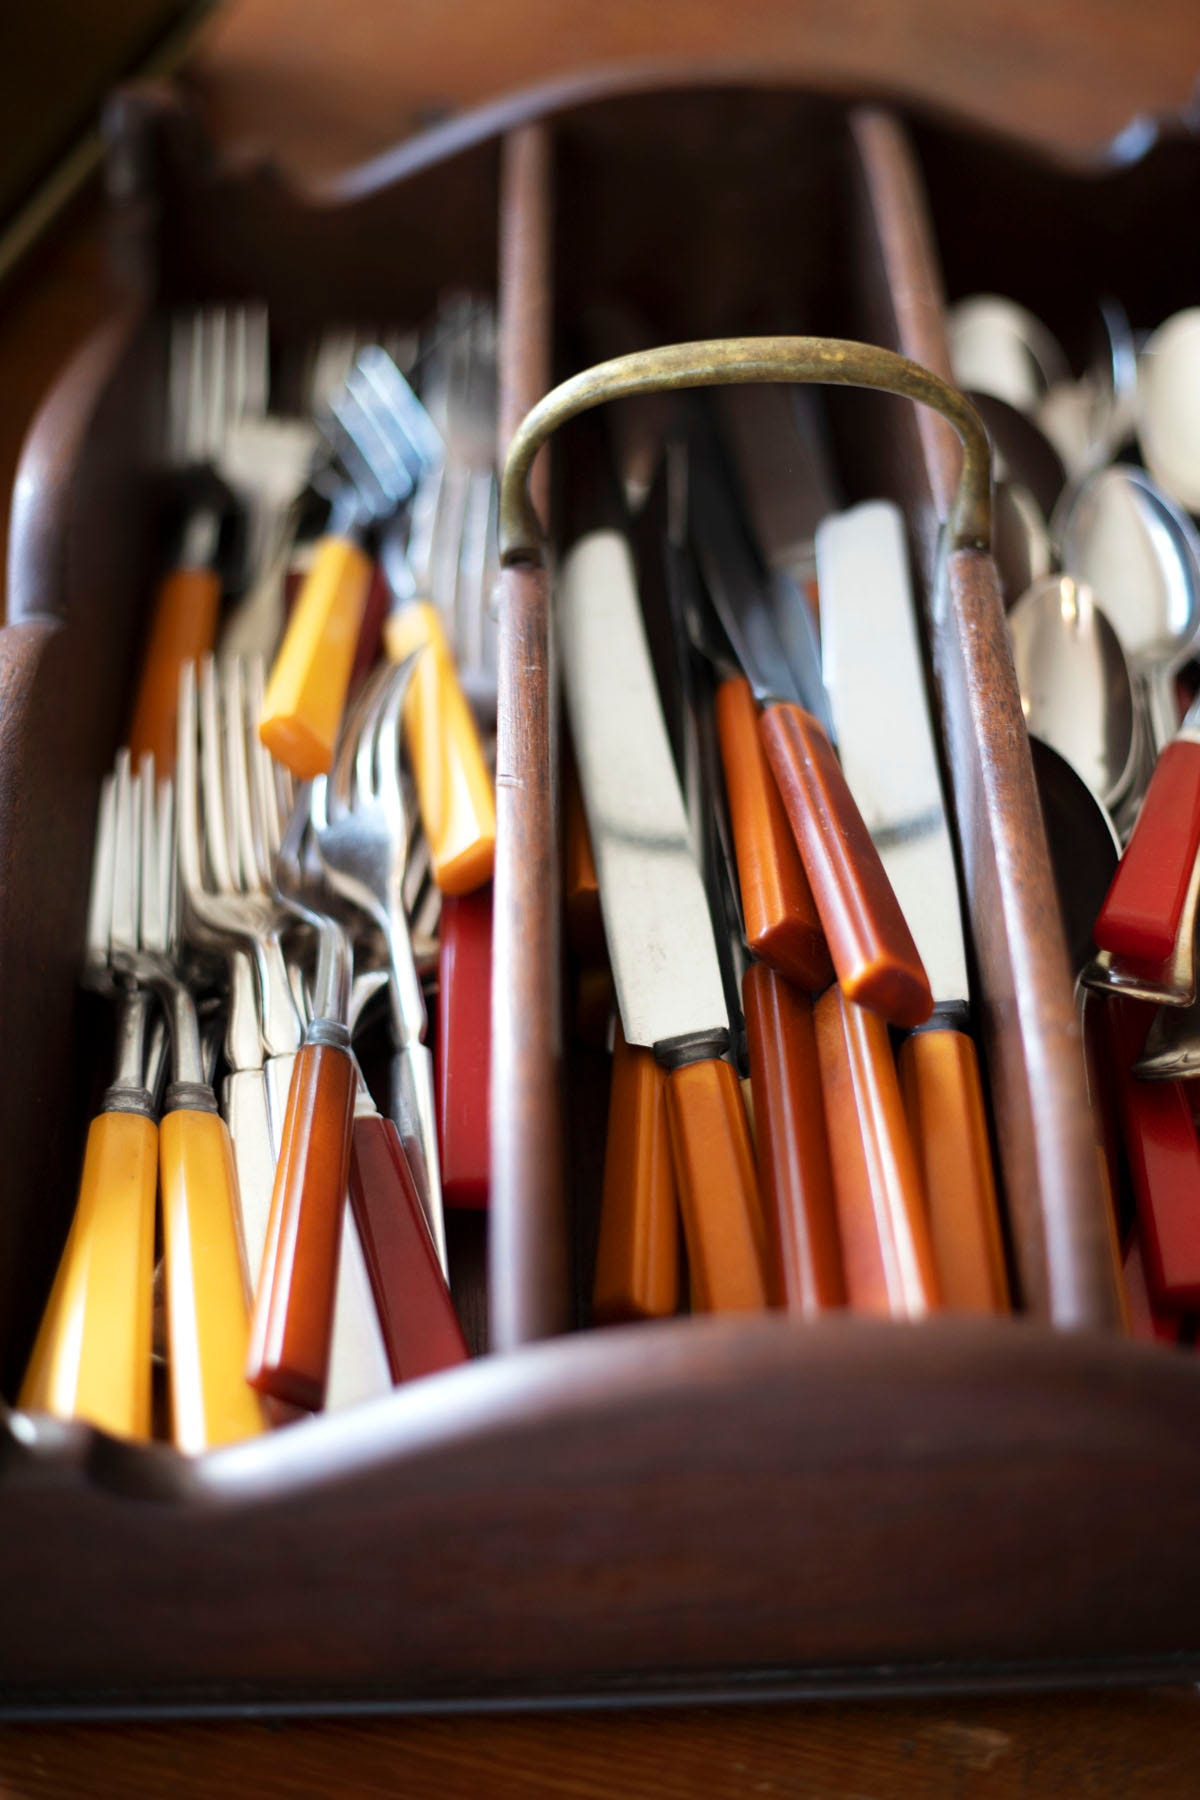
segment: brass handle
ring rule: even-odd
[[[502,477],[499,516],[499,538],[502,564],[541,561],[542,531],[528,491],[529,472],[539,449],[563,423],[598,404],[636,394],[708,386],[782,382],[802,382],[879,389],[930,406],[950,422],[964,445],[962,473],[949,520],[949,549],[991,549],[991,463],[989,442],[981,419],[962,393],[923,366],[883,347],[824,337],[767,337],[720,339],[660,347],[602,362],[568,379],[542,398],[526,415],[511,440]]]

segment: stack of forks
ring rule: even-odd
[[[176,694],[154,721],[160,758],[123,751],[101,795],[84,979],[119,1002],[117,1072],[88,1140],[77,1211],[22,1389],[21,1403],[135,1438],[155,1434],[150,1351],[158,1191],[170,1422],[156,1427],[189,1453],[256,1434],[301,1412],[348,1406],[467,1355],[449,1289],[433,1059],[427,1041],[425,986],[438,969],[438,917],[479,899],[445,899],[442,891],[490,877],[487,810],[474,768],[463,790],[437,791],[437,777],[474,755],[488,785],[495,662],[488,605],[495,566],[495,473],[483,439],[494,412],[494,369],[488,398],[489,314],[454,301],[416,350],[434,414],[423,460],[390,512],[379,551],[398,615],[433,612],[412,643],[374,668],[340,720],[329,770],[301,780],[264,745],[265,662],[282,616],[282,572],[328,460],[331,437],[342,466],[369,453],[372,479],[393,455],[394,415],[361,401],[402,379],[383,349],[331,344],[320,354],[323,418],[272,421],[265,317],[254,311],[222,329],[211,319],[176,334],[174,405],[201,409],[209,424],[176,423],[191,486],[198,457],[213,477],[196,511],[232,495],[250,518],[241,602],[213,656],[209,613],[192,633],[153,633],[146,675],[160,697],[171,658]],[[354,1053],[358,1030],[385,994],[394,1054],[385,1111],[378,1107]],[[225,1025],[220,1104],[206,1077],[197,1012],[218,1006]],[[474,710],[466,728],[446,696],[460,694],[449,645],[464,645]],[[256,445],[271,448],[257,494],[246,488]],[[173,1076],[161,1106],[156,1089],[169,1036]],[[472,837],[465,864],[455,834],[465,817]],[[217,579],[211,516],[203,549]],[[328,369],[340,362],[343,386],[332,394]]]

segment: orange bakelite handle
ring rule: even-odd
[[[964,1032],[929,1028],[912,1034],[901,1047],[898,1064],[905,1110],[923,1184],[943,1304],[949,1309],[982,1313],[1009,1311],[1010,1299],[979,1067],[974,1043]]]
[[[427,602],[412,602],[395,611],[385,625],[385,641],[389,657],[397,662],[420,649],[405,700],[404,724],[421,817],[429,846],[434,878],[442,892],[455,895],[468,893],[492,880],[496,829],[494,788],[475,721],[463,691],[436,609]]]
[[[844,1273],[849,1304],[856,1309],[898,1318],[919,1318],[939,1305],[940,1292],[917,1159],[911,1142],[887,1027],[882,1018],[852,1004],[835,984],[815,1005],[815,1029],[828,1141],[835,1149],[832,1165]]]
[[[847,999],[898,1026],[912,1028],[924,1022],[932,1012],[932,996],[926,972],[875,845],[857,807],[828,738],[815,718],[791,704],[774,704],[761,715],[759,730],[808,878],[840,985]]]
[[[158,776],[170,776],[174,771],[176,756],[176,727],[180,670],[189,662],[198,661],[213,651],[217,635],[221,585],[217,571],[206,568],[180,568],[167,575],[158,591],[129,732],[129,748],[135,769],[145,754],[153,754]]]
[[[165,1115],[159,1130],[159,1164],[162,1201],[166,1307],[173,1438],[178,1448],[195,1453],[257,1434],[265,1427],[261,1405],[244,1378],[249,1326],[243,1253],[238,1222],[237,1183],[231,1140],[224,1122],[215,1113],[180,1109]]]
[[[666,1074],[666,1099],[672,1154],[688,1253],[693,1311],[758,1311],[768,1307],[765,1230],[747,1118],[736,1071],[725,1061],[710,1059],[688,1064]]]
[[[260,1392],[311,1411],[324,1404],[344,1203],[349,1173],[351,1131],[357,1072],[350,1052],[328,1044],[305,1044],[297,1055],[291,1081],[246,1366],[247,1378]]]
[[[289,619],[284,637],[270,675],[259,722],[259,739],[297,777],[308,780],[330,770],[372,577],[372,564],[363,550],[350,539],[333,536],[321,541]]]
[[[593,1293],[593,1318],[600,1324],[675,1313],[679,1294],[679,1211],[666,1108],[666,1075],[649,1049],[628,1046],[618,1023],[614,1048],[597,1257]]]
[[[846,1296],[838,1237],[836,1203],[825,1124],[811,999],[762,963],[748,968],[742,985],[755,1115],[757,1164],[766,1224],[768,1289],[771,1303],[806,1317],[845,1303]]]
[[[86,1421],[120,1437],[147,1438],[151,1435],[151,1343],[158,1130],[152,1121],[135,1114],[109,1111],[94,1119],[89,1129],[76,1210],[19,1395],[21,1408]]]
[[[384,1338],[392,1377],[398,1383],[466,1361],[467,1347],[394,1121],[373,1113],[354,1119],[350,1168],[350,1198]]]
[[[746,940],[754,954],[807,991],[821,991],[833,977],[833,968],[817,908],[758,729],[758,707],[748,682],[740,676],[722,682],[716,693],[716,720],[733,834]]]

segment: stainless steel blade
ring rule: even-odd
[[[607,941],[625,1036],[630,1044],[652,1047],[666,1060],[685,1052],[719,1053],[728,1043],[729,1023],[707,899],[693,853],[686,812],[672,756],[639,606],[634,565],[627,541],[619,531],[597,531],[577,541],[559,572],[556,613],[570,726],[596,866]]]
[[[845,775],[881,857],[926,968],[937,1005],[968,1001],[969,995],[958,885],[937,761],[901,515],[891,503],[873,501],[832,517],[817,530],[816,547],[820,591],[824,674],[838,733],[839,752]]]
[[[785,650],[770,581],[758,560],[739,510],[738,500],[711,445],[698,438],[691,443],[689,470],[689,509],[690,527],[704,582],[737,659],[760,702],[785,701],[805,707],[829,730],[832,723],[815,644],[810,648],[801,680]],[[788,577],[782,577],[788,591],[787,606],[791,611],[808,605]]]

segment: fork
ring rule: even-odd
[[[119,1001],[116,1066],[99,1115],[90,1123],[75,1213],[18,1397],[21,1408],[85,1420],[117,1436],[147,1439],[151,1434],[152,1393],[151,1366],[154,1239],[158,1140],[153,1093],[154,1050],[145,1054],[147,1019],[154,1001],[150,988],[115,974],[111,957],[114,905],[123,919],[131,915],[130,895],[116,892],[116,777],[108,776],[103,784],[98,815],[87,926],[83,983]],[[127,859],[120,871],[123,887],[135,872]]]
[[[409,845],[408,818],[400,772],[400,720],[419,652],[396,667],[385,667],[369,680],[345,725],[331,776],[312,784],[311,817],[318,856],[335,891],[366,916],[382,935],[388,957],[394,1046],[391,1109],[444,1273],[447,1263],[435,1116],[432,1054],[423,1042],[428,1023],[403,897]]]
[[[261,663],[229,658],[217,669],[209,658],[200,670],[198,695],[194,670],[188,668],[180,687],[180,863],[186,887],[206,870],[218,869],[219,897],[194,893],[189,916],[197,923],[196,901],[219,946],[224,932],[240,926],[253,932],[264,963],[264,1003],[275,1007],[274,1025],[265,1028],[259,1013],[251,962],[237,935],[223,938],[230,965],[230,999],[226,1045],[229,1066],[223,1098],[238,1170],[242,1229],[252,1290],[257,1287],[269,1229],[269,1212],[291,1078],[304,1027],[294,999],[280,939],[283,911],[268,883],[278,827],[271,770],[256,765],[264,755],[253,733],[262,687]],[[364,1256],[352,1216],[345,1213],[338,1261],[326,1406],[332,1410],[390,1390],[392,1380]],[[264,1039],[275,1046],[264,1067]],[[202,803],[196,804],[195,776],[199,775]]]
[[[159,775],[169,775],[174,769],[176,708],[181,665],[210,651],[216,639],[221,589],[217,560],[222,520],[234,501],[224,478],[230,435],[249,418],[262,417],[266,407],[268,376],[265,309],[240,307],[214,309],[177,316],[171,325],[168,394],[168,460],[182,479],[188,503],[178,564],[163,580],[156,598],[128,737],[135,768],[144,754],[154,755]]]
[[[301,783],[275,861],[276,889],[294,916],[316,934],[317,954],[311,1017],[294,1064],[282,1134],[246,1364],[248,1380],[261,1392],[312,1411],[321,1407],[326,1391],[343,1206],[347,1189],[357,1073],[348,1026],[353,955],[346,930],[333,915],[326,883],[307,861],[305,839],[309,824],[310,784]]]
[[[170,1022],[172,1061],[159,1134],[159,1184],[161,1197],[172,1431],[176,1446],[192,1453],[255,1435],[265,1428],[260,1403],[245,1382],[243,1368],[249,1325],[244,1253],[240,1235],[237,1178],[229,1135],[207,1077],[195,1001],[182,972],[178,896],[178,854],[172,781],[155,782],[153,758],[144,758],[135,778],[121,759],[117,771],[117,868],[127,856],[136,870],[137,916],[125,918],[114,908],[113,959],[116,967],[155,987]]]

